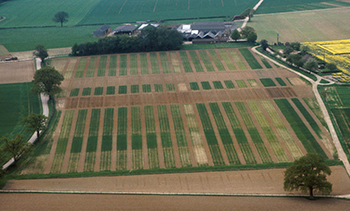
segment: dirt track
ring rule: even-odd
[[[5,83],[16,83],[29,82],[33,80],[34,74],[34,62],[32,61],[27,61],[23,62],[12,62],[0,63],[0,76],[1,74],[0,80],[0,84]]]
[[[145,195],[141,196],[135,195],[89,195],[67,194],[0,194],[1,201],[0,210],[22,210],[62,210],[66,211],[71,210],[150,210],[181,210],[186,211],[201,210],[237,210],[241,211],[250,210],[248,211],[256,210],[263,211],[267,210],[290,211],[302,210],[315,211],[335,211],[339,210],[343,211],[348,209],[350,205],[350,201],[335,199],[326,199],[310,200],[303,198],[290,198],[268,197],[227,197],[205,196],[157,196]]]

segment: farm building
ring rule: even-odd
[[[132,35],[137,28],[137,26],[131,25],[122,25],[124,26],[120,26],[113,30],[115,36],[116,35],[121,34],[125,34]]]
[[[149,26],[151,26],[155,28],[156,28],[161,24],[141,24],[141,26],[139,26],[137,30],[141,31],[143,29]]]
[[[105,24],[105,25],[102,26],[93,32],[94,36],[97,37],[102,37],[108,34],[109,32],[110,34],[111,28],[111,27]]]

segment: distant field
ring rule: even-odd
[[[273,14],[255,15],[251,22],[247,24],[257,30],[258,40],[265,39],[271,44],[276,43],[277,41],[277,32],[279,35],[279,42],[288,42],[297,41],[301,42],[314,41],[322,41],[344,39],[348,39],[350,30],[350,21],[346,21],[350,19],[350,7],[340,8],[318,11],[305,11],[277,14]]]

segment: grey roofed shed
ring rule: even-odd
[[[207,32],[212,31],[216,32],[220,31],[224,31],[227,27],[225,26],[225,22],[196,22],[192,24],[191,27],[192,30],[197,30]]]
[[[126,33],[130,34],[128,33],[133,33],[137,28],[137,26],[131,25],[122,25],[124,26],[120,26],[116,28],[112,31],[114,31],[114,34],[122,34]]]
[[[105,24],[93,32],[94,36],[99,37],[105,36],[106,34],[110,32],[110,26]]]

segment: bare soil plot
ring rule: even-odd
[[[15,61],[17,62],[12,62],[0,63],[0,75],[1,75],[0,79],[0,83],[12,83],[29,82],[33,80],[35,70],[34,67],[34,63],[33,61],[29,61],[19,62]]]

